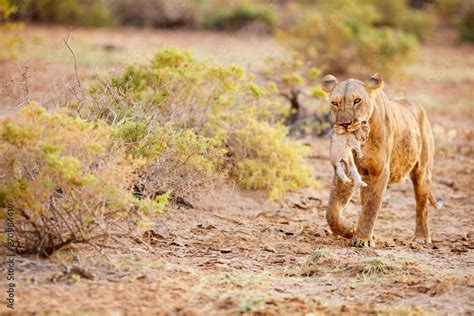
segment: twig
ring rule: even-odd
[[[18,64],[18,67],[21,73],[18,79],[10,78],[9,83],[4,84],[7,86],[15,86],[22,85],[24,92],[24,100],[22,101],[21,95],[17,98],[15,97],[13,92],[5,92],[3,93],[9,97],[17,103],[15,107],[8,110],[15,110],[25,105],[30,105],[31,101],[29,97],[29,84],[28,80],[29,76],[28,75],[29,65],[25,64],[24,66]]]
[[[73,58],[74,64],[75,75],[77,83],[79,88],[81,88],[81,82],[78,75],[77,66],[77,61],[76,56],[73,50],[69,44],[68,42],[70,35],[70,33],[69,32],[67,36],[64,40],[63,38],[63,41],[70,52]]]
[[[78,100],[79,110],[83,108],[82,107],[83,103],[86,98],[86,97],[82,90],[82,86],[80,78],[78,72],[78,67],[76,55],[69,43],[70,33],[68,33],[67,37],[63,39],[63,41],[72,56],[74,64],[74,67],[75,77],[77,85],[75,86],[71,86],[68,84],[66,84],[66,87],[73,96]]]

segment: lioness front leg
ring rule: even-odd
[[[356,231],[350,243],[351,246],[360,247],[375,247],[375,242],[373,236],[373,229],[377,215],[382,203],[384,193],[388,184],[389,176],[389,171],[386,167],[377,175],[369,175],[369,179],[367,182],[367,187],[361,187],[361,199],[362,209],[359,217]]]
[[[346,184],[335,174],[333,178],[333,183],[331,189],[328,206],[326,213],[326,217],[331,230],[334,234],[342,236],[346,238],[352,238],[354,231],[354,226],[347,222],[345,218],[342,213],[352,196],[354,188],[354,184],[352,183]]]

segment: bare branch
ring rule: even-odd
[[[20,73],[19,77],[15,78],[10,78],[8,82],[4,83],[6,87],[10,87],[12,89],[6,89],[2,92],[16,103],[15,108],[11,108],[8,110],[16,110],[22,106],[30,104],[31,102],[29,94],[30,93],[29,88],[29,83],[28,79],[29,79],[28,73],[29,69],[29,64],[23,64],[25,65],[18,64],[18,66]],[[24,91],[19,96],[15,96],[15,91],[22,90]],[[12,90],[14,91],[7,91]]]
[[[69,44],[70,33],[68,33],[67,37],[64,39],[63,40],[66,46],[70,52],[73,58],[74,64],[75,75],[77,83],[79,88],[81,88],[81,82],[78,75],[77,65],[77,61],[76,56],[73,50]]]

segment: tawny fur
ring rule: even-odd
[[[336,175],[334,176],[327,211],[328,224],[334,233],[351,239],[351,246],[374,246],[373,230],[376,218],[381,206],[383,196],[388,184],[399,182],[410,174],[414,186],[416,205],[415,241],[431,243],[428,215],[428,200],[435,208],[439,207],[431,192],[431,184],[434,150],[434,144],[431,126],[423,107],[406,99],[390,100],[383,91],[383,80],[379,74],[375,74],[367,82],[351,79],[338,83],[336,77],[329,75],[323,78],[321,85],[323,90],[329,93],[329,100],[332,106],[331,112],[335,120],[336,130],[351,132],[357,131],[363,122],[367,122],[370,129],[367,140],[361,148],[364,159],[356,160],[355,163],[367,187],[360,189],[362,209],[356,227],[347,222],[342,213],[353,193],[354,185],[347,185]]]

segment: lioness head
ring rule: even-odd
[[[376,72],[368,81],[364,82],[354,79],[349,79],[339,83],[333,75],[326,75],[321,82],[321,87],[325,92],[329,93],[329,101],[331,106],[331,110],[335,123],[334,127],[337,133],[347,131],[352,132],[358,129],[363,121],[368,121],[372,114],[374,109],[372,98],[375,91],[382,89],[384,84],[381,75]]]

